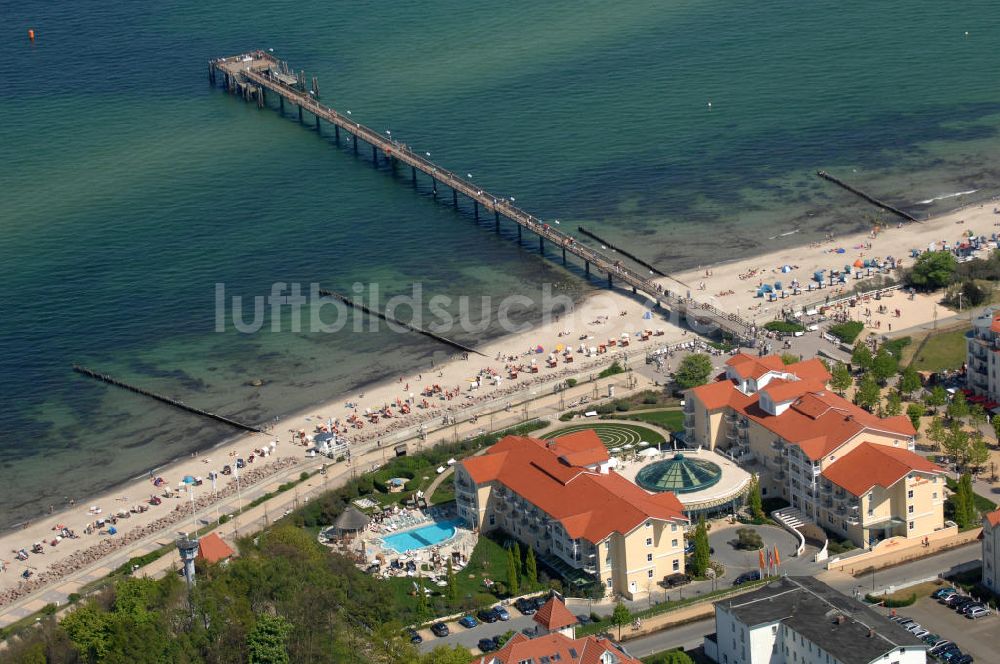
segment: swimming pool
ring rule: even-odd
[[[432,523],[410,530],[399,532],[383,538],[383,542],[385,546],[399,553],[424,548],[438,544],[454,537],[457,528],[462,522],[453,520],[447,520]]]

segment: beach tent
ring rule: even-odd
[[[782,266],[781,271],[783,273],[787,273],[792,271],[793,267],[789,265],[786,265]]]
[[[540,345],[538,345],[535,350],[535,353],[538,354],[542,354],[544,351],[543,347]]]
[[[842,248],[837,248],[835,253],[842,254],[846,253],[846,250]]]
[[[775,282],[774,285],[774,290],[777,291],[783,290],[782,286],[782,282]]]
[[[853,267],[857,268],[861,268],[865,266],[864,261],[860,260],[862,259],[858,259],[853,263]]]
[[[651,311],[646,311],[643,315],[643,317],[641,317],[645,320],[649,320],[653,318],[652,313]]]
[[[825,270],[819,270],[814,272],[813,279],[817,282],[822,283],[824,279],[824,274]]]
[[[117,534],[117,529],[113,526],[108,528],[108,532],[110,535],[114,535]]]
[[[189,475],[185,475],[183,479],[183,484],[188,484],[188,485],[197,483],[196,482],[196,480],[193,476]]]

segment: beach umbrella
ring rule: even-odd
[[[557,344],[555,348],[555,352],[561,352],[565,349],[564,345],[560,343],[561,344]]]
[[[538,345],[535,350],[536,354],[540,354],[544,352],[544,350],[542,346],[540,345]]]
[[[108,532],[109,534],[113,535],[117,534],[117,529],[113,526],[111,527],[109,527]]]
[[[196,481],[194,477],[190,475],[186,475],[183,479],[183,483],[186,484],[194,484]]]
[[[857,259],[852,265],[856,268],[860,268],[864,267],[864,263],[861,259]]]

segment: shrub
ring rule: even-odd
[[[624,369],[616,359],[612,364],[612,365],[600,372],[598,375],[599,378],[604,378],[622,373],[624,372]]]
[[[739,528],[737,531],[737,548],[745,550],[755,550],[763,547],[763,541],[761,536],[753,528]]]
[[[615,409],[620,412],[627,412],[631,407],[627,400],[620,400],[615,403]]]
[[[577,413],[573,411],[569,411],[560,415],[558,419],[564,422],[571,420]]]
[[[836,324],[830,327],[828,331],[832,335],[836,337],[846,344],[852,344],[864,329],[863,323],[856,321],[849,321],[842,323]]]
[[[884,596],[873,595],[869,593],[865,597],[866,601],[875,604],[881,604],[887,608],[897,608],[909,606],[915,603],[917,599],[916,593],[913,593],[909,596],[901,599]]]
[[[300,481],[304,481],[308,479],[310,474],[306,471],[302,471],[304,472],[301,472],[299,477]]]
[[[565,381],[567,386],[567,387],[571,388],[577,385],[578,381],[578,380],[574,378],[570,378]]]
[[[796,332],[805,332],[805,327],[797,323],[790,322],[781,320],[782,321],[771,321],[765,324],[764,328],[770,331],[778,332],[784,334],[793,334]]]

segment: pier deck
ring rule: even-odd
[[[456,207],[459,193],[475,202],[477,219],[480,207],[494,214],[498,231],[501,218],[505,218],[536,234],[542,251],[546,240],[562,250],[564,261],[567,253],[583,259],[588,275],[591,265],[607,275],[609,287],[617,280],[630,286],[633,293],[648,296],[651,306],[668,307],[677,323],[684,317],[691,326],[700,326],[704,329],[714,328],[745,343],[755,336],[756,330],[753,324],[736,315],[722,311],[710,304],[673,292],[625,265],[620,261],[581,244],[574,238],[517,207],[505,198],[491,194],[481,186],[448,170],[415,153],[404,144],[371,129],[319,102],[309,90],[303,76],[295,76],[274,56],[264,51],[254,52],[213,60],[209,64],[209,77],[214,84],[218,73],[222,73],[227,90],[243,96],[247,101],[254,100],[262,108],[269,93],[277,96],[283,106],[286,101],[298,106],[300,121],[304,110],[315,116],[317,128],[321,119],[335,126],[338,138],[341,130],[351,136],[356,150],[358,139],[370,145],[377,163],[379,151],[394,164],[401,163],[411,167],[415,179],[417,171],[452,189]]]

